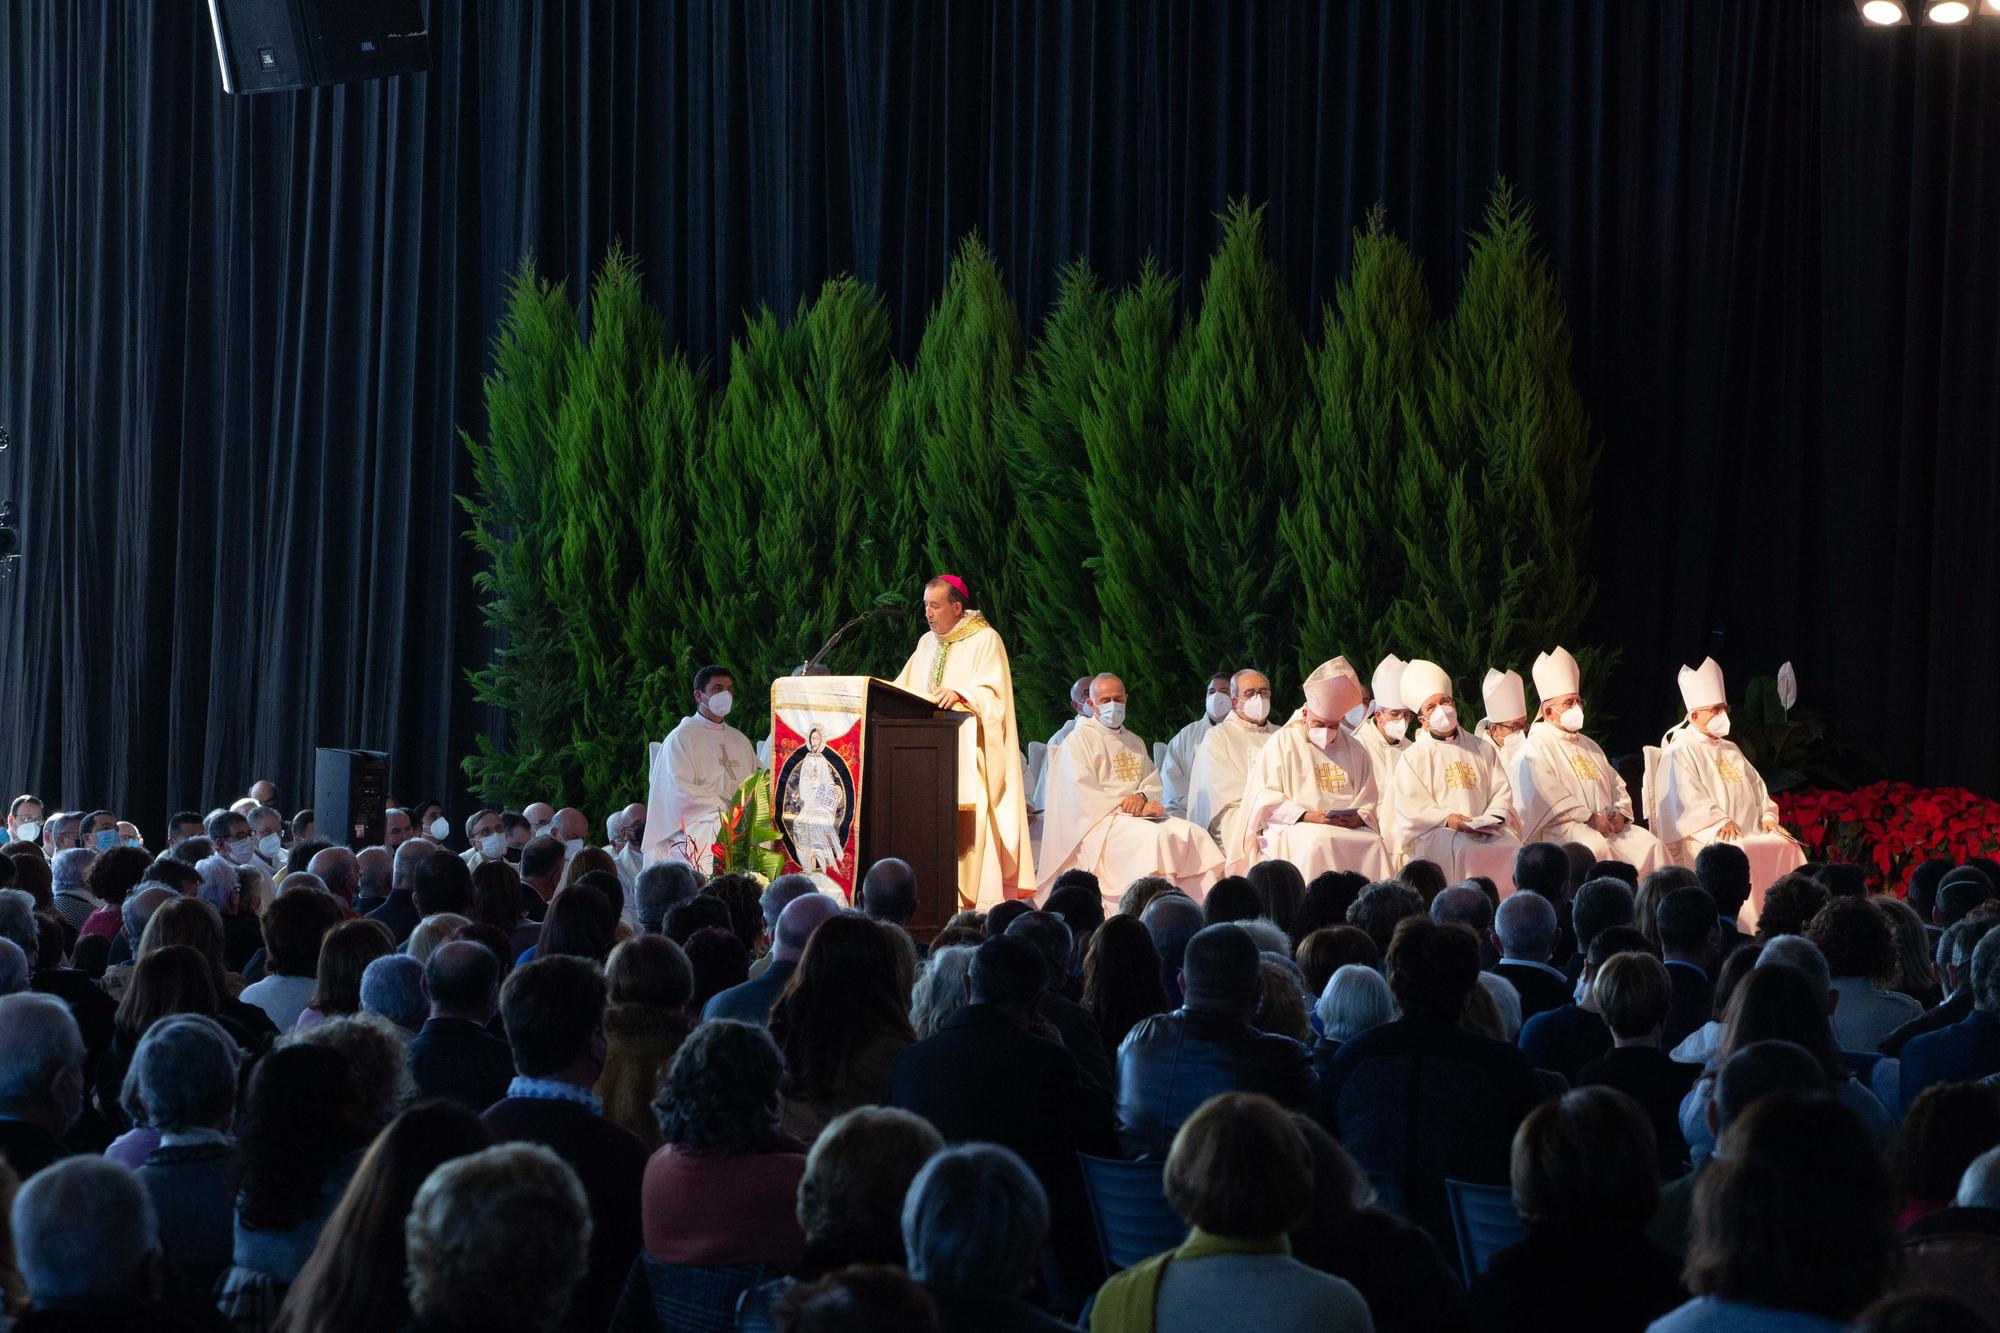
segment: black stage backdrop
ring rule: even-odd
[[[775,1],[433,3],[430,74],[298,95],[223,96],[203,6],[184,0],[22,0],[0,7],[0,426],[0,493],[19,502],[26,554],[0,598],[0,782],[74,806],[109,802],[150,824],[271,775],[297,805],[316,743],[386,747],[404,798],[463,791],[455,761],[494,720],[468,698],[463,671],[489,654],[453,492],[470,481],[455,425],[483,428],[480,380],[506,274],[528,246],[575,290],[615,235],[635,247],[674,338],[715,358],[756,303],[785,307],[843,269],[883,287],[906,355],[963,232],[987,235],[1032,328],[1074,253],[1121,282],[1150,254],[1197,282],[1231,196],[1269,201],[1271,244],[1311,327],[1349,260],[1350,230],[1379,199],[1445,299],[1496,173],[1519,183],[1566,290],[1577,339],[1575,371],[1605,446],[1593,538],[1602,590],[1593,637],[1626,653],[1612,697],[1620,749],[1650,737],[1674,710],[1673,668],[1717,646],[1735,684],[1794,658],[1805,698],[1838,709],[1847,737],[1880,745],[1900,776],[2000,790],[1995,494],[2000,411],[2000,21],[1960,30],[1864,30],[1848,0],[1373,0],[1349,3],[779,3]]]

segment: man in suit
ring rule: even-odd
[[[1910,1039],[1902,1048],[1900,1059],[1901,1105],[1907,1109],[1927,1086],[1944,1081],[1979,1080],[2000,1071],[2000,931],[1988,930],[1972,953],[1970,986],[1974,1007],[1964,1020],[1949,1027]]]
[[[1717,903],[1704,889],[1690,886],[1675,890],[1662,899],[1656,911],[1656,923],[1673,992],[1661,1044],[1669,1051],[1709,1020],[1714,990],[1710,973],[1719,943],[1720,931]]]
[[[1038,1014],[1054,1028],[1068,1051],[1077,1061],[1084,1080],[1107,1097],[1113,1094],[1113,1077],[1098,1025],[1090,1011],[1061,993],[1068,978],[1068,965],[1073,949],[1073,938],[1067,922],[1050,911],[1034,911],[1018,917],[1006,927],[1006,936],[1024,939],[1040,951],[1049,968],[1048,990],[1039,1001]]]
[[[1517,891],[1502,901],[1496,913],[1490,940],[1502,954],[1492,972],[1511,982],[1521,997],[1523,1020],[1568,1004],[1574,995],[1571,980],[1550,962],[1558,934],[1558,915],[1551,900],[1533,891]]]
[[[906,1047],[891,1069],[890,1104],[922,1115],[951,1143],[990,1141],[1018,1152],[1050,1195],[1054,1247],[1066,1281],[1080,1297],[1103,1276],[1076,1154],[1116,1155],[1117,1141],[1108,1097],[1084,1081],[1074,1057],[1059,1043],[1034,1035],[1031,1025],[1049,990],[1046,957],[1024,939],[1005,935],[984,940],[974,954],[967,982],[969,1002],[952,1015],[936,1035]]]
[[[1972,954],[1980,940],[2000,922],[2000,916],[1977,911],[1945,930],[1938,943],[1936,955],[1938,978],[1947,995],[1938,1006],[1898,1027],[1880,1043],[1879,1050],[1885,1057],[1899,1057],[1904,1046],[1915,1037],[1942,1029],[1962,1021],[1973,1011],[1973,994],[1970,982]]]
[[[509,1046],[485,1030],[496,1009],[499,980],[499,961],[487,946],[468,940],[450,940],[435,949],[425,964],[426,989],[430,1000],[430,1016],[407,1049],[409,1068],[421,1094],[448,1099],[478,1113],[504,1098],[515,1071]]]
[[[1717,842],[1704,848],[1697,854],[1694,868],[1699,886],[1711,896],[1717,913],[1719,933],[1715,961],[1717,968],[1738,947],[1752,938],[1738,929],[1737,918],[1751,891],[1749,858],[1742,848],[1733,843]]]
[[[382,904],[366,914],[369,919],[377,920],[389,928],[400,949],[422,918],[415,900],[416,871],[419,863],[438,850],[434,845],[424,839],[413,839],[403,843],[395,852],[393,876],[389,894]]]
[[[840,914],[839,903],[816,890],[791,900],[780,913],[774,933],[771,962],[756,976],[718,992],[707,1001],[702,1012],[703,1021],[729,1019],[767,1028],[771,1008],[797,968],[799,960],[813,931],[827,918]]]
[[[77,1025],[65,1003],[49,995],[25,992],[0,997],[0,1159],[4,1159],[23,1181],[73,1151],[63,1139],[83,1109],[85,1047]]]
[[[604,1065],[606,1044],[602,1022],[608,993],[601,969],[586,959],[559,954],[527,964],[512,973],[501,990],[501,1011],[517,1073],[504,1096],[481,1116],[497,1140],[536,1142],[553,1150],[576,1171],[589,1203],[593,1224],[587,1275],[578,1296],[586,1327],[605,1328],[641,1242],[640,1190],[648,1155],[642,1140],[602,1117],[602,1101],[593,1090]]]

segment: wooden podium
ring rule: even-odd
[[[842,868],[856,889],[868,866],[885,857],[897,857],[912,865],[920,899],[909,929],[922,939],[936,933],[958,909],[960,729],[966,718],[874,677],[784,677],[772,683],[773,791],[782,812],[790,762],[811,728],[834,764],[850,764],[855,753],[861,759],[851,821],[851,864],[844,857]]]

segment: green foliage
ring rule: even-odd
[[[767,882],[783,872],[784,860],[769,769],[760,769],[744,782],[730,801],[717,843],[716,873],[748,872],[762,876]]]
[[[1780,703],[1776,678],[1759,675],[1748,680],[1741,704],[1732,710],[1731,740],[1740,747],[1773,793],[1810,788],[1847,791],[1884,779],[1887,769],[1881,757],[1867,748],[1843,744],[1833,733],[1832,719],[1822,711],[1807,705],[1786,710]]]
[[[759,310],[732,343],[722,382],[666,346],[632,258],[614,246],[590,284],[588,335],[568,293],[523,261],[494,341],[484,438],[465,434],[475,492],[464,498],[486,617],[501,646],[471,685],[506,721],[465,764],[480,798],[509,807],[548,797],[602,813],[640,795],[646,749],[687,711],[691,672],[713,660],[736,674],[737,725],[762,735],[771,679],[788,672],[845,619],[880,604],[910,605],[929,573],[959,572],[1010,645],[1024,740],[1054,728],[1070,679],[1087,668],[1124,676],[1138,734],[1162,741],[1194,713],[1200,686],[1214,669],[1259,665],[1294,699],[1298,673],[1339,652],[1365,671],[1385,651],[1436,658],[1470,690],[1486,665],[1526,667],[1536,652],[1563,641],[1596,673],[1605,662],[1577,637],[1594,592],[1583,562],[1594,449],[1568,370],[1569,342],[1556,281],[1535,251],[1527,211],[1502,184],[1473,243],[1460,301],[1439,325],[1416,262],[1376,210],[1356,234],[1353,266],[1307,348],[1266,249],[1261,211],[1235,204],[1197,298],[1184,313],[1178,281],[1149,262],[1130,286],[1108,291],[1082,259],[1065,268],[1056,304],[1029,347],[993,256],[975,237],[963,242],[909,365],[895,363],[880,293],[847,276],[830,280],[787,319]],[[914,615],[864,625],[833,654],[832,670],[893,675],[922,628]]]

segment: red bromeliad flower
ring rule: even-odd
[[[1854,861],[1870,871],[1871,884],[1899,894],[1906,893],[1910,874],[1920,861],[1936,855],[1959,862],[2000,851],[2000,803],[1962,788],[1920,788],[1902,782],[1881,782],[1849,792],[1804,790],[1777,795],[1782,820],[1793,831],[1814,861]]]

